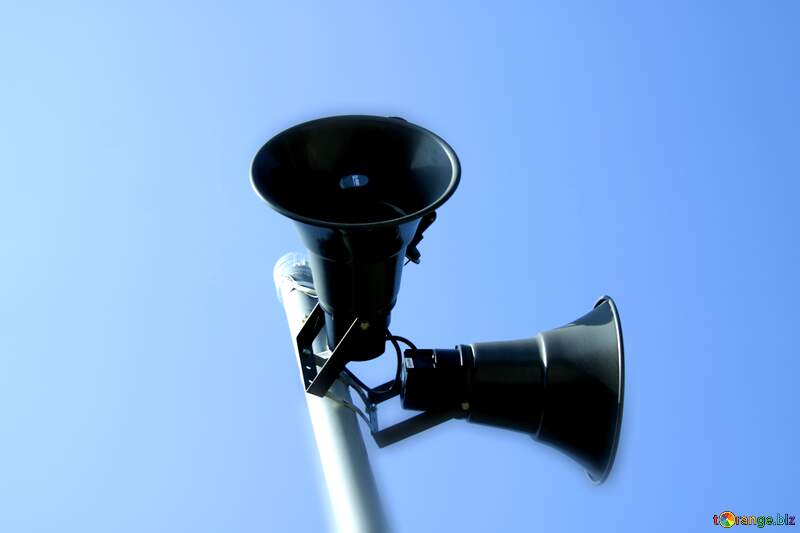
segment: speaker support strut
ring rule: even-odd
[[[454,418],[464,417],[463,413],[457,410],[445,409],[437,409],[425,411],[384,429],[380,429],[377,417],[377,404],[397,396],[400,391],[399,383],[389,382],[377,387],[386,392],[362,391],[343,373],[349,360],[346,355],[350,333],[359,322],[358,317],[354,320],[341,340],[327,358],[314,353],[312,343],[324,328],[324,313],[318,302],[304,322],[296,337],[298,361],[303,378],[305,391],[316,396],[324,397],[334,382],[341,376],[345,382],[358,392],[365,404],[370,431],[377,445],[382,448]]]
[[[355,318],[340,341],[331,352],[330,356],[324,359],[321,368],[317,371],[318,362],[312,347],[312,343],[324,326],[324,312],[318,302],[311,313],[306,319],[296,337],[298,358],[306,392],[323,398],[350,360],[346,355],[350,341],[353,337],[351,333],[360,320]]]

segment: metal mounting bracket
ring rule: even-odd
[[[361,416],[367,421],[372,436],[378,446],[382,448],[414,435],[451,419],[465,416],[462,412],[457,410],[447,410],[425,411],[386,428],[380,429],[377,416],[377,405],[400,394],[400,383],[396,381],[389,381],[369,391],[362,390],[344,371],[349,360],[346,355],[351,332],[359,322],[358,317],[354,320],[343,337],[327,358],[313,352],[312,343],[324,327],[324,313],[318,302],[306,319],[296,337],[298,361],[306,392],[321,397],[326,396],[331,385],[339,378],[358,393],[365,406],[366,414]]]
[[[313,351],[312,343],[324,326],[324,312],[318,302],[312,311],[306,319],[296,337],[298,360],[306,392],[322,398],[344,369],[349,360],[346,355],[349,342],[353,337],[351,333],[360,320],[355,318],[343,337],[327,358],[323,358],[319,362]],[[322,368],[317,370],[318,362]]]

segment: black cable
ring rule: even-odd
[[[397,341],[397,337],[392,335],[387,329],[387,337],[395,348],[397,360],[397,364],[394,384],[387,390],[389,390],[395,386],[399,386],[400,382],[402,363],[402,351]]]
[[[385,388],[372,388],[368,386],[355,375],[352,371],[345,367],[344,371],[353,382],[367,394],[380,394],[388,392],[393,388],[399,386],[401,378],[402,362],[402,350],[398,344],[398,340],[415,349],[417,348],[411,342],[403,337],[393,335],[387,330],[386,339],[392,343],[396,353],[397,363],[395,377],[394,381]]]
[[[401,342],[405,344],[410,348],[414,350],[418,350],[418,349],[414,343],[404,337],[395,335],[392,337],[396,340]]]

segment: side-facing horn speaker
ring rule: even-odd
[[[588,314],[562,327],[541,333],[532,338],[511,341],[478,343],[458,346],[452,350],[407,350],[404,359],[402,398],[405,408],[437,412],[457,412],[469,421],[521,431],[564,452],[583,465],[592,480],[602,483],[611,469],[616,451],[622,417],[624,385],[624,358],[621,326],[616,306],[610,297],[602,297]]]

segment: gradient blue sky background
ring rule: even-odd
[[[304,119],[345,112],[403,116],[440,134],[458,151],[463,167],[462,184],[422,243],[423,264],[406,270],[392,330],[429,346],[529,336],[582,315],[603,292],[615,297],[622,316],[627,352],[626,409],[617,464],[606,485],[594,487],[571,460],[520,435],[454,422],[392,448],[370,451],[388,509],[400,531],[707,531],[713,514],[728,509],[741,514],[800,514],[799,329],[798,155],[800,151],[800,4],[791,1],[741,2],[490,3],[116,2],[46,3],[4,2],[0,16],[0,532],[224,532],[313,531],[327,527],[322,479],[283,315],[270,280],[273,262],[301,245],[291,224],[263,205],[251,190],[247,172],[254,152],[273,134]]]

